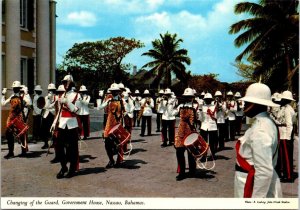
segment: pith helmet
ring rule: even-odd
[[[215,96],[222,96],[222,93],[220,91],[216,91],[214,95]]]
[[[164,94],[164,90],[161,89],[159,92],[159,94]]]
[[[12,88],[21,88],[21,84],[20,81],[14,81],[12,84]]]
[[[139,90],[135,90],[135,94],[140,94]]]
[[[144,90],[144,93],[142,94],[146,95],[150,95],[150,93],[148,89]]]
[[[166,90],[165,88],[164,94],[169,95],[171,95],[172,94],[171,89],[167,88]]]
[[[82,85],[79,90],[79,92],[84,92],[88,91],[86,87],[87,86]]]
[[[120,90],[119,85],[115,83],[111,84],[111,85],[109,89],[111,91],[113,91]]]
[[[118,85],[120,90],[125,90],[125,87],[123,83],[119,83]]]
[[[212,95],[209,93],[207,93],[204,95],[204,99],[212,99]]]
[[[184,91],[183,96],[194,96],[194,92],[193,89],[189,88],[186,88]]]
[[[291,92],[287,90],[285,91],[281,94],[281,99],[286,99],[291,101],[295,101],[293,98],[293,96]]]
[[[65,90],[64,85],[59,85],[59,88],[58,86],[57,92],[65,92]]]
[[[72,75],[66,75],[63,79],[62,81],[68,81],[73,82],[74,81]]]
[[[230,92],[227,92],[227,96],[233,96],[233,92],[232,91],[228,91]]]
[[[272,102],[271,97],[271,93],[270,89],[267,85],[260,83],[253,83],[248,87],[246,91],[246,95],[242,98],[238,99],[239,100],[261,105],[277,107],[280,106]]]
[[[240,92],[236,92],[234,96],[240,98],[238,97],[242,97],[241,96]]]
[[[50,90],[56,90],[55,84],[51,83],[49,84],[47,89]]]
[[[41,85],[36,85],[34,89],[34,91],[43,91],[41,87]]]

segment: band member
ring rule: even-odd
[[[195,131],[194,122],[196,118],[196,111],[193,107],[194,94],[192,89],[190,88],[186,88],[183,94],[184,102],[183,104],[180,104],[174,112],[173,115],[175,115],[179,112],[180,119],[179,123],[178,130],[175,137],[175,143],[174,145],[176,150],[176,154],[178,165],[178,169],[177,171],[180,175],[176,176],[176,180],[179,181],[184,179],[189,176],[189,177],[193,177],[195,175],[196,169],[196,164],[195,160],[193,156],[190,152],[188,152],[188,156],[189,172],[187,175],[185,172],[185,158],[184,153],[186,149],[184,145],[184,137],[191,133],[193,131]]]
[[[162,117],[163,111],[162,107],[160,106],[162,99],[163,101],[164,90],[160,90],[159,92],[159,96],[156,98],[155,102],[155,106],[157,114],[156,123],[157,127],[156,132],[160,132],[161,126]]]
[[[202,110],[200,113],[201,124],[201,128],[200,132],[202,137],[206,140],[210,147],[213,157],[214,157],[217,150],[218,137],[217,132],[217,106],[212,104],[213,99],[211,94],[210,93],[206,93],[203,100],[204,100],[204,105],[202,106]]]
[[[64,85],[59,85],[59,86],[56,91],[57,95],[56,94],[55,107],[54,105],[55,109],[55,117],[56,115],[59,111],[59,102],[61,98],[65,92],[65,90]],[[56,135],[52,135],[52,143],[51,147],[53,147],[54,148],[55,156],[50,162],[51,164],[60,162],[58,155],[58,151],[57,147],[58,149],[57,143],[58,145],[57,140],[58,140]]]
[[[141,133],[140,136],[144,136],[145,131],[146,127],[146,123],[147,121],[147,126],[148,136],[151,136],[151,132],[152,116],[153,113],[152,110],[154,107],[154,101],[151,97],[149,90],[146,89],[143,94],[144,98],[141,101],[141,109],[139,114],[142,119]]]
[[[140,126],[140,122],[139,113],[141,109],[141,104],[140,102],[142,98],[141,98],[139,90],[135,90],[134,97],[133,96],[134,108],[134,112],[133,123],[133,127],[136,127],[136,124],[138,128]]]
[[[79,120],[80,118],[80,123],[82,124],[82,128],[83,128],[81,132],[81,136],[83,136],[83,139],[86,140],[90,135],[90,113],[88,105],[91,97],[86,93],[88,93],[88,89],[87,91],[86,86],[82,85],[80,88],[79,92],[81,95],[79,102],[80,102],[80,108],[78,114]]]
[[[79,101],[80,95],[72,89],[75,86],[72,75],[66,75],[62,81],[62,85],[63,84],[66,91],[59,99],[59,104],[60,108],[53,123],[51,127],[51,131],[58,130],[57,143],[57,155],[61,165],[61,169],[57,175],[57,179],[65,178],[70,178],[76,175],[76,172],[79,168],[79,156],[78,143],[79,137],[78,128],[77,113],[79,110]],[[69,170],[68,171],[67,162],[70,162]],[[65,172],[67,174],[65,177]]]
[[[17,119],[22,125],[24,123],[23,102],[21,95],[20,97],[21,84],[19,81],[14,81],[12,84],[13,92],[14,92],[10,97],[6,99],[5,96],[6,92],[5,88],[2,92],[3,95],[2,100],[2,106],[4,106],[9,103],[10,105],[10,109],[6,125],[7,125],[6,132],[6,137],[8,144],[8,154],[4,156],[4,158],[9,159],[14,157],[14,150],[15,132],[11,127],[14,122],[13,120]],[[21,154],[18,156],[22,157],[26,156],[26,152],[28,151],[27,140],[27,135],[26,133],[22,135],[21,135],[18,140],[21,145]]]
[[[44,144],[42,147],[42,149],[47,149],[49,146],[48,142],[50,137],[51,137],[50,129],[54,119],[55,115],[55,103],[57,98],[55,94],[56,88],[54,84],[50,83],[48,86],[48,94],[45,98],[45,105],[43,109],[42,116],[42,130],[41,134],[43,141],[44,139]]]
[[[99,97],[96,101],[96,106],[99,111],[99,108],[102,103],[104,99],[104,90],[99,90],[99,95],[98,93]]]
[[[217,111],[216,116],[217,120],[218,136],[218,150],[223,150],[225,146],[225,140],[226,128],[225,119],[226,105],[224,101],[222,99],[222,94],[220,91],[216,91],[214,97],[215,95],[215,99],[213,104],[217,107]]]
[[[170,89],[168,88],[164,91],[163,100],[160,102],[160,106],[163,111],[162,118],[162,134],[163,144],[160,146],[165,147],[167,146],[167,142],[169,142],[169,146],[174,145],[175,135],[175,120],[174,109],[176,105],[176,101],[175,99],[171,97],[172,93]]]
[[[281,182],[294,182],[293,171],[293,155],[294,143],[293,124],[293,120],[295,113],[291,106],[291,102],[294,101],[291,91],[284,91],[281,95],[281,100],[280,102],[281,106],[277,116],[278,128],[279,128],[280,136],[279,153],[277,166],[276,168],[278,173],[281,178]]]
[[[33,128],[32,141],[35,143],[39,140],[41,139],[41,133],[42,113],[42,109],[38,107],[38,101],[41,96],[42,98],[42,93],[43,91],[40,85],[36,85],[34,89],[35,95],[34,93],[33,102]]]
[[[267,113],[267,106],[278,106],[271,101],[271,91],[267,85],[260,83],[254,83],[249,86],[244,97],[239,100],[245,101],[244,113],[247,117],[254,118],[254,122],[241,138],[240,137],[236,144],[236,151],[237,155],[236,164],[236,169],[234,183],[234,197],[254,198],[277,197],[282,197],[281,185],[277,174],[274,168],[277,162],[278,150],[278,132],[274,122]]]
[[[233,94],[230,90],[227,94],[226,103],[227,110],[226,117],[226,121],[228,133],[228,136],[225,138],[228,139],[231,141],[234,141],[235,139],[235,128],[236,120],[235,113],[237,110],[237,104],[235,100],[233,100]]]
[[[100,109],[108,108],[107,109],[107,120],[106,125],[104,131],[105,147],[107,155],[109,159],[109,161],[107,165],[106,164],[106,168],[118,167],[121,163],[122,158],[120,154],[122,154],[123,148],[124,147],[119,147],[118,150],[118,155],[117,162],[115,162],[113,156],[116,149],[115,143],[115,139],[109,137],[109,132],[115,125],[123,123],[122,122],[122,116],[125,110],[123,104],[122,100],[120,95],[121,91],[118,85],[119,84],[113,83],[110,87],[109,89],[111,93],[112,97],[108,98],[107,99],[100,107]]]
[[[242,101],[237,100],[242,97],[241,96],[240,92],[236,92],[234,96],[236,101],[237,107],[237,109],[235,113],[236,117],[236,129],[235,127],[236,133],[239,137],[241,134],[242,122],[244,113],[243,115],[244,102]]]
[[[21,85],[22,87],[20,91],[20,95],[22,99],[24,108],[23,107],[24,118],[24,122],[27,123],[30,111],[31,111],[32,101],[30,95],[28,93],[28,89],[25,85]]]

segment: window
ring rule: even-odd
[[[5,10],[6,12],[5,4],[5,0],[2,0],[2,23],[5,23],[5,12],[6,14]]]
[[[28,78],[27,63],[27,59],[25,58],[21,58],[21,84],[23,84],[27,86],[28,84]]]
[[[20,0],[20,24],[22,28],[27,28],[27,11],[28,13],[27,8],[27,0]]]
[[[1,74],[2,78],[2,87],[4,87],[6,83],[6,73],[5,68],[6,70],[5,65],[5,55],[2,55],[2,59],[1,57],[2,61],[1,59],[2,65],[2,76]]]

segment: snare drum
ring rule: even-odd
[[[125,144],[129,141],[131,134],[120,124],[118,124],[116,125],[110,129],[108,133],[109,137],[111,137],[117,139],[119,143],[119,145],[123,145]]]
[[[18,138],[26,133],[29,127],[29,126],[17,117],[15,118],[10,122],[9,123],[7,126],[7,128],[11,130],[15,136],[17,138]]]
[[[196,159],[200,158],[205,155],[206,155],[207,151],[209,147],[209,146],[202,137],[201,135],[196,132],[192,132],[191,134],[187,135],[184,139],[184,145],[188,150]]]

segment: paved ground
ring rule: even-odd
[[[160,148],[161,140],[160,133],[155,132],[156,127],[155,118],[153,118],[152,127],[153,136],[139,137],[140,128],[134,128],[132,134],[132,151],[122,168],[104,169],[108,161],[105,151],[103,139],[99,137],[101,134],[100,129],[101,127],[102,115],[94,111],[91,120],[92,136],[81,144],[80,159],[80,170],[77,176],[70,179],[65,179],[57,180],[56,175],[60,169],[60,164],[50,164],[49,161],[53,158],[53,154],[46,156],[46,150],[41,150],[42,142],[36,144],[30,143],[29,146],[30,151],[27,158],[17,157],[7,160],[2,157],[7,153],[7,146],[5,143],[1,145],[1,192],[2,196],[16,197],[20,196],[25,197],[126,197],[197,197],[214,198],[219,197],[229,198],[233,197],[233,184],[235,157],[234,146],[235,142],[227,142],[225,150],[217,153],[216,167],[211,171],[206,171],[198,169],[196,178],[189,178],[179,182],[175,180],[177,167],[175,149],[171,146],[164,148]],[[284,197],[290,198],[294,198],[298,197],[298,179],[293,183],[282,183],[283,193]],[[298,137],[295,142],[295,171],[298,171]],[[20,154],[20,146],[16,143],[15,148],[15,155]]]

